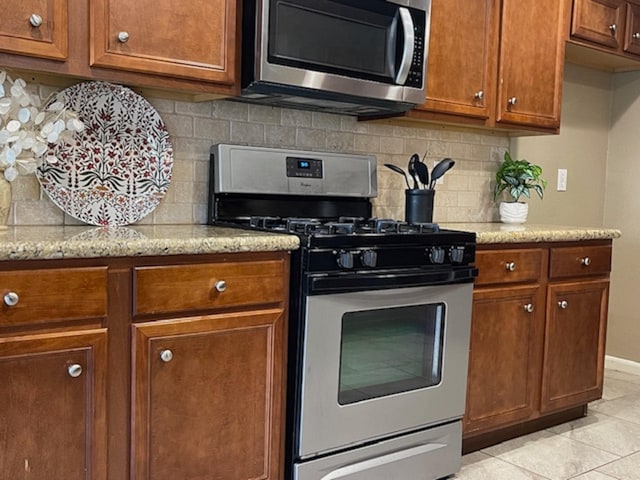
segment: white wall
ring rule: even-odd
[[[608,140],[612,94],[612,74],[567,64],[565,70],[560,134],[555,136],[523,137],[512,139],[510,148],[513,158],[524,158],[543,167],[543,177],[549,182],[542,201],[535,195],[529,202],[529,223],[581,226],[602,226],[604,217],[605,181]],[[566,192],[557,192],[557,171],[560,167],[568,170],[568,183]]]
[[[606,182],[606,193],[604,221],[605,225],[621,229],[622,237],[614,242],[614,249],[607,350],[607,354],[640,362],[640,325],[638,321],[638,289],[640,285],[640,218],[640,194],[637,183],[640,176],[640,71],[615,75]]]

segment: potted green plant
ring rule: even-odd
[[[506,191],[510,201],[502,201],[499,208],[501,222],[506,223],[525,223],[528,213],[528,204],[522,201],[521,198],[531,198],[531,189],[542,199],[548,182],[542,178],[542,168],[524,159],[514,160],[507,150],[504,155],[504,160],[496,173],[496,184],[494,190],[494,201]]]

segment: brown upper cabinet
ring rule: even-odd
[[[406,115],[413,120],[439,121],[488,127],[555,133],[559,129],[565,41],[567,34],[570,0],[433,0],[427,81],[427,96],[425,104]]]
[[[573,0],[570,40],[574,43],[621,55],[629,55],[638,59],[640,54],[640,2],[617,0]]]
[[[141,0],[133,3],[120,0],[81,0],[70,2],[63,0],[29,0],[18,2],[10,2],[5,6],[4,19],[0,28],[0,65],[7,68],[95,80],[106,80],[135,86],[197,94],[214,94],[208,97],[234,95],[239,91],[238,2],[231,0],[213,0],[205,2],[186,0],[178,3],[167,0]]]

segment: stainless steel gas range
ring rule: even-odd
[[[300,236],[301,248],[293,254],[290,298],[286,480],[435,480],[457,472],[461,456],[461,419],[464,412],[473,279],[478,273],[472,265],[475,254],[475,234],[442,229],[436,224],[409,224],[396,220],[371,218],[371,198],[376,195],[376,158],[369,156],[311,152],[216,144],[211,153],[210,223],[291,233]]]

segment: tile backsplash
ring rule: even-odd
[[[206,224],[210,146],[217,143],[225,143],[294,148],[304,150],[340,151],[376,155],[378,163],[378,196],[373,202],[375,216],[404,219],[404,181],[401,176],[383,167],[383,163],[392,163],[406,169],[410,155],[427,153],[426,160],[430,167],[443,157],[452,157],[457,163],[436,187],[434,222],[476,222],[495,221],[498,215],[491,191],[495,171],[509,142],[509,138],[500,134],[435,125],[416,126],[392,125],[385,121],[359,122],[353,117],[254,105],[225,100],[196,103],[148,97],[166,124],[174,145],[174,166],[172,182],[167,194],[156,210],[138,223],[143,224]],[[16,225],[73,225],[81,223],[65,214],[47,198],[34,176],[20,176],[13,184],[13,206],[9,223]]]

